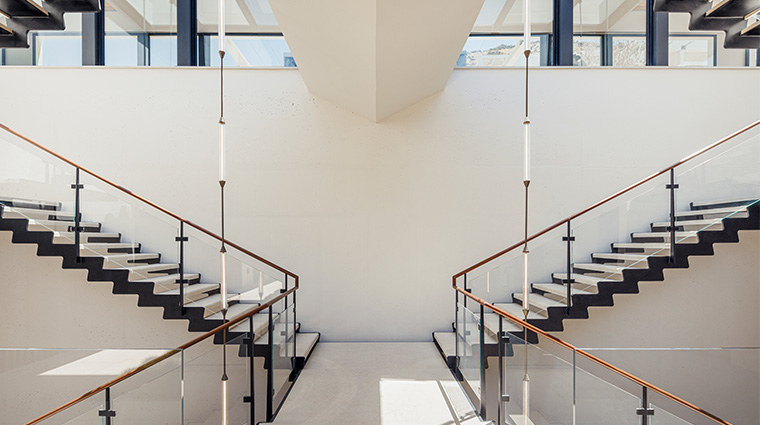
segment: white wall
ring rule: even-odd
[[[296,70],[228,70],[225,115],[229,136],[228,237],[301,275],[298,317],[305,329],[322,331],[325,341],[429,341],[431,331],[447,329],[454,316],[450,275],[518,240],[522,229],[521,136],[524,76],[520,70],[455,70],[445,91],[375,125],[308,94]],[[531,116],[534,138],[531,230],[538,230],[760,117],[760,79],[753,69],[536,69],[531,76]],[[78,162],[204,226],[218,230],[217,136],[218,104],[218,69],[16,68],[0,68],[0,88],[4,105],[0,121]]]

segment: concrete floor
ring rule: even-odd
[[[481,423],[461,389],[451,374],[433,343],[319,343],[275,420],[274,425],[328,424],[333,425],[349,424],[354,425],[468,425]]]

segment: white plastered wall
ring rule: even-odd
[[[225,116],[229,135],[227,205],[229,238],[301,275],[297,315],[305,329],[322,331],[326,341],[421,341],[430,339],[430,331],[448,329],[453,318],[452,274],[520,239],[522,210],[521,148],[523,105],[523,75],[521,70],[455,70],[445,91],[375,125],[309,94],[295,70],[228,70]],[[538,230],[671,163],[760,117],[760,78],[752,69],[536,69],[531,76],[531,117],[534,135],[531,231]],[[217,136],[218,102],[218,69],[59,69],[3,68],[0,74],[4,105],[1,122],[211,230],[218,230]],[[216,255],[197,267],[218,270]],[[2,344],[19,333],[11,327]],[[4,273],[3,281],[13,284],[16,279]]]

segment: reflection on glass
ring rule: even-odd
[[[261,36],[227,35],[226,40],[227,54],[225,58],[225,66],[240,67],[256,66],[273,67],[295,67],[296,63],[283,36]],[[206,62],[213,66],[219,66],[220,62],[218,54],[218,38],[215,34],[206,38],[205,51]]]
[[[467,41],[456,66],[477,67],[499,67],[524,66],[525,62],[523,37],[518,36],[470,36]],[[530,66],[548,65],[546,60],[541,53],[548,53],[548,36],[536,36],[531,38],[531,47]]]
[[[485,0],[478,17],[472,30],[473,33],[493,33],[522,34],[523,30],[523,2],[510,0]],[[533,0],[531,3],[531,25],[535,33],[551,33],[552,29],[553,11],[553,0]]]
[[[670,35],[669,40],[669,66],[713,66],[715,57],[715,48],[716,40],[715,36],[698,36]]]

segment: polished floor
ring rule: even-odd
[[[319,425],[323,424],[338,425],[468,425],[481,423],[458,384],[454,379],[433,343],[319,343],[274,422],[275,425]]]

